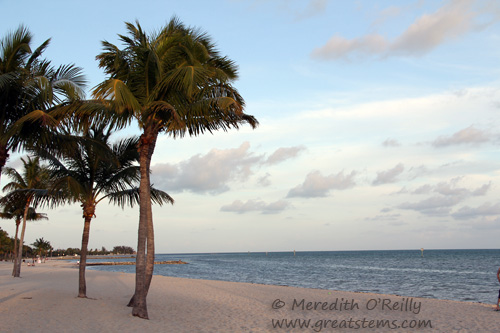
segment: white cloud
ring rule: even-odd
[[[491,187],[492,183],[490,182],[487,184],[482,185],[480,188],[479,188],[471,192],[472,195],[475,196],[483,196],[487,194]]]
[[[449,214],[452,207],[462,201],[462,197],[452,196],[447,197],[443,196],[434,196],[415,203],[411,203],[407,202],[401,204],[397,206],[397,208],[407,210],[413,210],[429,216],[443,216]]]
[[[264,187],[271,185],[271,183],[270,179],[269,179],[271,175],[268,173],[267,173],[263,176],[259,177],[258,182],[258,184]]]
[[[404,166],[401,162],[394,167],[394,168],[384,171],[377,172],[377,176],[375,180],[374,180],[372,184],[375,185],[379,185],[388,183],[392,183],[397,181],[397,177],[404,171]]]
[[[217,149],[213,149],[205,155],[200,154],[193,156],[189,159],[176,164],[162,163],[157,164],[152,167],[152,182],[158,188],[168,191],[190,191],[200,193],[221,193],[229,189],[228,182],[233,181],[243,181],[247,180],[249,176],[253,174],[252,168],[260,163],[263,159],[263,155],[256,155],[249,151],[250,147],[250,143],[246,142],[237,148],[221,150]]]
[[[328,176],[324,176],[318,171],[313,171],[307,175],[305,180],[302,184],[297,186],[289,191],[287,197],[303,197],[307,198],[320,197],[325,197],[330,190],[343,190],[354,187],[355,183],[354,179],[358,172],[354,171],[347,175],[342,171],[336,174],[332,174]]]
[[[476,217],[495,216],[500,215],[500,201],[499,203],[493,204],[489,203],[485,203],[480,206],[474,208],[467,206],[461,208],[452,214],[451,214],[453,218],[462,220],[471,219],[478,218]]]
[[[371,217],[365,218],[365,220],[370,221],[396,221],[400,220],[401,216],[401,214],[387,214],[385,215],[376,215],[375,217]]]
[[[454,145],[478,145],[487,142],[491,140],[491,134],[486,131],[484,131],[477,129],[472,126],[470,126],[455,133],[450,136],[441,136],[432,142],[432,146],[440,148]]]
[[[478,188],[473,190],[463,187],[459,187],[458,184],[464,177],[456,177],[447,182],[439,182],[437,185],[425,184],[410,192],[411,194],[422,195],[426,194],[435,193],[440,194],[444,196],[459,196],[464,198],[472,196],[483,196],[487,194],[491,187],[491,182],[482,185]]]
[[[237,200],[230,204],[222,206],[220,210],[224,212],[233,212],[241,214],[254,211],[259,211],[263,214],[276,214],[281,212],[291,205],[285,200],[281,200],[274,202],[268,204],[263,201],[259,200],[249,200],[245,202],[239,201],[241,200]]]
[[[375,54],[379,55],[384,53],[388,48],[388,41],[382,36],[377,34],[373,34],[349,40],[340,36],[334,36],[323,46],[312,51],[311,57],[326,60],[335,60],[345,58],[350,58],[354,55],[358,56],[360,55]]]
[[[389,52],[412,55],[421,55],[426,53],[446,42],[461,36],[477,28],[476,24],[474,20],[478,15],[472,8],[474,1],[468,0],[455,0],[449,2],[432,14],[423,15],[410,25],[407,30],[398,37],[390,47]]]
[[[431,172],[426,166],[422,165],[421,165],[417,167],[411,167],[408,171],[410,179],[412,179],[412,180],[423,176],[428,174]]]
[[[355,56],[372,56],[387,57],[397,55],[420,56],[431,51],[440,45],[460,37],[468,33],[480,30],[489,25],[497,22],[500,18],[498,4],[491,1],[483,2],[468,0],[453,0],[447,2],[434,13],[422,15],[409,25],[407,29],[392,41],[376,33],[352,39],[347,39],[340,36],[334,36],[322,47],[313,50],[312,57],[327,60],[335,60],[343,58],[351,58]],[[390,17],[396,14],[398,9],[386,10]],[[484,3],[488,5],[480,7],[475,4],[483,5]]]
[[[387,139],[381,144],[385,147],[399,147],[401,145],[397,140],[393,139]]]
[[[433,186],[429,185],[430,184],[426,184],[419,187],[410,193],[415,194],[428,194],[433,190]]]
[[[266,163],[271,164],[276,164],[295,157],[299,155],[299,153],[307,149],[303,146],[296,146],[294,147],[283,147],[278,149],[272,154],[267,158]]]
[[[305,146],[282,147],[275,150],[269,157],[265,158],[265,154],[256,154],[250,151],[250,143],[244,142],[240,147],[227,149],[211,149],[206,155],[198,154],[193,156],[188,159],[175,164],[165,163],[158,163],[152,166],[152,182],[156,187],[172,192],[190,191],[197,193],[204,193],[217,194],[229,190],[228,182],[235,181],[246,181],[253,174],[255,169],[264,165],[274,165],[296,157],[302,152],[306,150]],[[271,184],[270,177],[270,173],[258,177],[257,183],[262,186],[268,186]]]
[[[434,216],[442,216],[450,213],[452,207],[471,197],[483,196],[487,194],[491,187],[491,182],[484,184],[476,189],[473,190],[457,186],[463,177],[456,177],[447,182],[441,182],[435,185],[425,184],[410,192],[411,194],[418,195],[424,195],[433,194],[433,196],[423,200],[414,203],[406,202],[397,206],[398,209],[413,210],[419,212],[425,215]],[[462,208],[457,212],[457,216],[465,215],[471,210]]]

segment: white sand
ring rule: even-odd
[[[240,283],[199,280],[154,276],[148,299],[149,321],[133,317],[130,309],[125,306],[133,292],[135,275],[87,270],[87,294],[91,299],[77,299],[78,271],[74,264],[58,261],[50,261],[33,267],[22,266],[21,278],[11,278],[12,263],[0,262],[0,332],[289,332],[361,332],[365,331],[386,332],[500,332],[500,312],[493,311],[493,305],[362,293],[358,293]],[[389,320],[394,327],[429,320],[433,329],[387,328],[362,328],[370,325],[371,319],[374,326],[378,320]],[[273,328],[272,319],[310,319],[309,328]],[[386,306],[382,309],[380,301],[393,307],[394,302],[402,302],[404,306],[391,309]],[[306,310],[307,302],[319,302],[316,309]],[[337,310],[322,310],[320,306],[333,307],[337,298]],[[272,305],[284,305],[278,299],[286,304],[280,309],[273,309]],[[496,291],[492,289],[492,301],[496,301]],[[338,328],[350,325],[352,329]]]

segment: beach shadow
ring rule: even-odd
[[[97,298],[87,297],[77,297],[79,296],[75,297],[76,299],[89,300],[98,300]]]
[[[19,292],[12,294],[3,298],[0,298],[0,304],[9,300],[15,298],[20,295],[31,292],[31,291],[35,290],[35,288],[31,288],[33,289],[20,291]],[[28,296],[24,297],[20,297],[23,299],[32,299],[32,297],[31,296]]]

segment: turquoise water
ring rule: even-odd
[[[500,264],[500,250],[425,250],[423,258],[420,250],[393,251],[354,251],[298,252],[294,256],[293,252],[247,253],[195,254],[158,254],[156,260],[184,260],[190,265],[155,265],[155,274],[169,276],[200,279],[217,280],[303,287],[310,288],[391,294],[406,296],[422,297],[488,303],[496,303],[500,286],[495,275]],[[135,266],[98,266],[89,269],[135,273]],[[122,259],[128,262],[132,259]]]

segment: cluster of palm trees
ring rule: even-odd
[[[43,255],[46,256],[50,253],[52,253],[53,248],[49,241],[44,240],[43,237],[38,239],[32,244],[33,248],[24,244],[23,249],[24,256],[37,255],[40,257]],[[15,247],[14,243],[18,240],[8,236],[8,233],[0,228],[0,255],[3,255],[3,259],[7,260],[12,257],[15,250]],[[0,214],[0,217],[7,218],[6,216]]]
[[[18,205],[23,214],[20,242],[21,247],[30,210],[45,205],[52,207],[68,202],[80,202],[84,219],[79,279],[79,297],[86,297],[85,264],[91,221],[95,214],[96,205],[104,199],[121,206],[139,204],[139,219],[135,292],[129,303],[134,316],[148,318],[146,299],[154,270],[154,231],[151,203],[174,203],[168,193],[152,188],[150,180],[150,166],[158,136],[163,133],[172,137],[195,136],[208,132],[238,128],[243,124],[258,125],[257,119],[243,112],[244,101],[232,84],[237,77],[236,64],[219,53],[210,37],[198,29],[186,26],[174,17],[161,29],[151,34],[145,33],[139,23],[126,23],[127,35],[119,35],[123,48],[102,41],[103,50],[96,58],[107,78],[92,90],[92,99],[84,99],[85,82],[81,69],[73,65],[66,65],[56,68],[40,56],[50,40],[33,51],[30,46],[32,37],[27,28],[21,27],[1,40],[0,51],[0,168],[12,181],[3,188],[10,192],[0,200],[4,207]],[[21,175],[11,168],[4,168],[10,151],[27,150],[32,156],[22,160],[25,172]],[[113,132],[124,128],[134,122],[139,125],[142,135],[111,143],[110,138]],[[16,260],[15,272],[20,269],[20,260]]]

